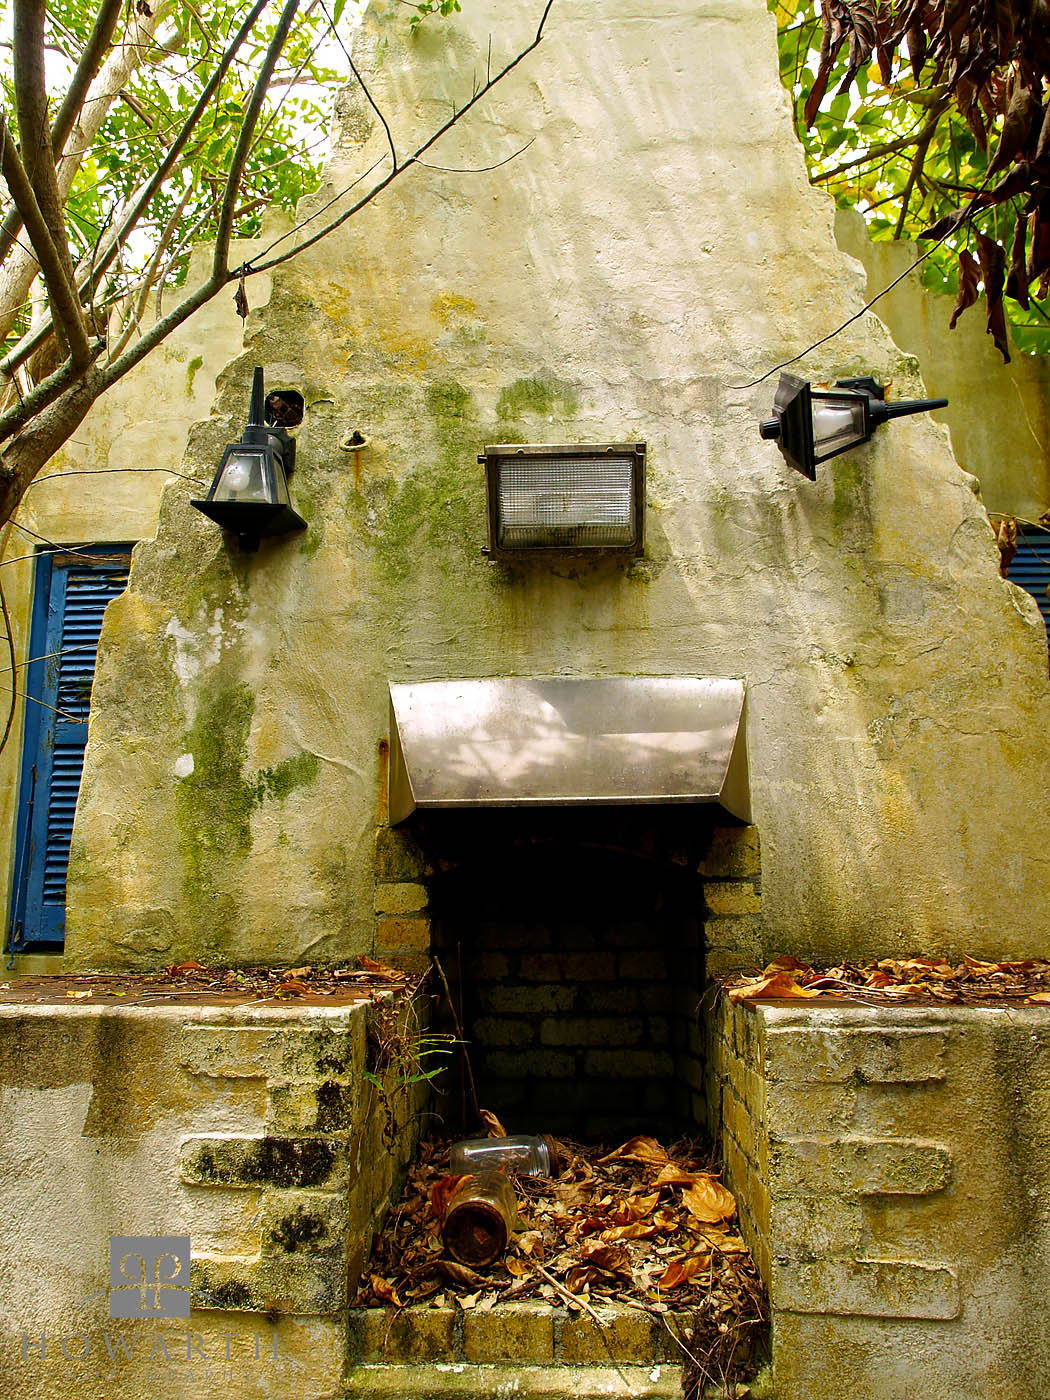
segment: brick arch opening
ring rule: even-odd
[[[758,849],[753,827],[717,827],[706,810],[640,807],[417,813],[404,827],[379,831],[376,953],[386,958],[437,957],[457,1003],[479,1102],[498,1114],[508,1130],[617,1141],[642,1131],[667,1139],[710,1127],[704,1091],[704,992],[706,972],[760,958]],[[461,1073],[434,1106],[450,1132],[476,1127],[469,1078]],[[444,1007],[435,1014],[442,1029],[452,1028]]]

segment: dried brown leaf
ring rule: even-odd
[[[1003,299],[1006,253],[998,242],[975,228],[974,232],[977,243],[987,302],[987,330],[1003,357],[1004,363],[1010,363]]]
[[[401,1309],[405,1304],[399,1296],[393,1283],[376,1274],[371,1274],[369,1279],[373,1295],[381,1302],[392,1305]]]
[[[274,991],[274,996],[287,997],[295,997],[309,994],[311,990],[309,986],[300,979],[290,978],[278,984]]]
[[[610,1153],[598,1159],[601,1164],[616,1160],[621,1160],[642,1163],[662,1163],[668,1160],[668,1153],[655,1138],[644,1136],[635,1136]]]
[[[694,1253],[672,1260],[657,1281],[657,1286],[664,1291],[670,1291],[694,1279],[698,1274],[709,1266],[711,1258],[710,1253]]]
[[[818,997],[819,993],[800,986],[792,977],[784,973],[776,973],[770,976],[765,976],[731,989],[728,994],[730,1001],[737,1002],[761,998],[801,998]]]
[[[431,1185],[429,1195],[430,1206],[434,1216],[439,1223],[443,1223],[451,1199],[463,1181],[467,1180],[470,1174],[454,1174],[440,1177]]]
[[[959,287],[956,301],[949,324],[949,329],[954,329],[962,313],[976,302],[978,295],[978,284],[980,277],[980,265],[965,248],[959,255]],[[928,237],[932,235],[931,229],[923,237]]]
[[[682,1202],[693,1217],[703,1222],[713,1222],[729,1219],[736,1211],[736,1199],[727,1188],[710,1176],[704,1176],[696,1181],[693,1185],[683,1191]]]
[[[495,1113],[486,1109],[479,1109],[479,1116],[483,1123],[488,1137],[504,1138],[508,1136],[507,1131]]]

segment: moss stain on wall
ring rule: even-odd
[[[243,777],[246,749],[256,701],[251,688],[243,682],[219,688],[202,699],[186,737],[185,750],[193,755],[194,771],[177,782],[175,810],[179,833],[179,849],[183,864],[183,887],[188,903],[198,916],[206,916],[215,924],[219,901],[213,873],[217,860],[225,868],[231,858],[243,858],[251,849],[250,817],[254,804],[254,789]]]
[[[203,365],[203,357],[198,355],[192,358],[187,365],[186,374],[186,393],[187,397],[192,397],[194,379],[197,372]]]
[[[501,391],[497,404],[497,418],[503,421],[518,421],[529,415],[566,419],[575,417],[578,410],[578,397],[572,385],[545,371],[536,375],[517,379]]]

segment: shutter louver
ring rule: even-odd
[[[1046,592],[1050,582],[1050,533],[1041,533],[1017,536],[1017,552],[1009,565],[1008,574],[1009,580],[1023,588],[1034,597],[1040,609],[1050,636],[1050,598]]]
[[[15,951],[52,950],[61,947],[64,931],[68,861],[87,738],[89,706],[104,608],[126,587],[130,558],[109,548],[89,547],[67,555],[41,556],[30,645],[33,658],[27,669],[27,710],[15,910],[12,947]],[[99,556],[97,565],[84,556],[93,553]]]

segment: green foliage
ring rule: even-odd
[[[929,230],[923,252],[956,220],[922,265],[925,286],[958,297],[959,314],[974,302],[978,283],[993,288],[988,310],[989,330],[1006,353],[1002,299],[1004,280],[1015,347],[1028,351],[1050,352],[1050,319],[1039,229],[1043,174],[1038,166],[1046,49],[1024,30],[1023,7],[1007,0],[996,10],[981,3],[955,10],[941,0],[918,6],[908,0],[824,0],[826,15],[821,17],[822,0],[768,0],[778,22],[781,79],[793,98],[797,132],[804,146],[812,182],[826,189],[840,205],[863,213],[872,239],[920,239]],[[1018,122],[1021,99],[1029,104],[1022,129]],[[1025,234],[1032,250],[1026,265]]]
[[[411,16],[410,23],[413,28],[418,25],[431,14],[437,13],[444,17],[461,10],[460,0],[423,0],[423,2],[415,4],[416,13]]]
[[[124,82],[75,178],[66,206],[68,232],[74,264],[88,256],[122,207],[155,167],[159,155],[186,121],[247,7],[232,0],[206,0],[193,6],[161,0],[152,39],[141,62]],[[319,57],[330,27],[322,6],[312,6],[298,17],[277,68],[239,190],[233,232],[236,237],[257,235],[263,210],[269,207],[292,211],[303,194],[318,185],[326,111],[332,90],[345,75]],[[271,5],[245,43],[194,132],[190,145],[156,196],[121,258],[127,282],[145,269],[173,220],[178,230],[168,237],[164,281],[177,283],[184,277],[190,246],[214,235],[225,178],[241,129],[245,107],[265,50],[274,34],[278,7]],[[64,85],[57,78],[72,73],[95,20],[95,7],[80,0],[49,0],[46,36],[51,109],[56,110]],[[0,91],[7,111],[14,112],[10,49],[0,49]],[[116,45],[128,40],[128,24],[118,23]],[[334,21],[343,9],[344,0],[332,10]]]

